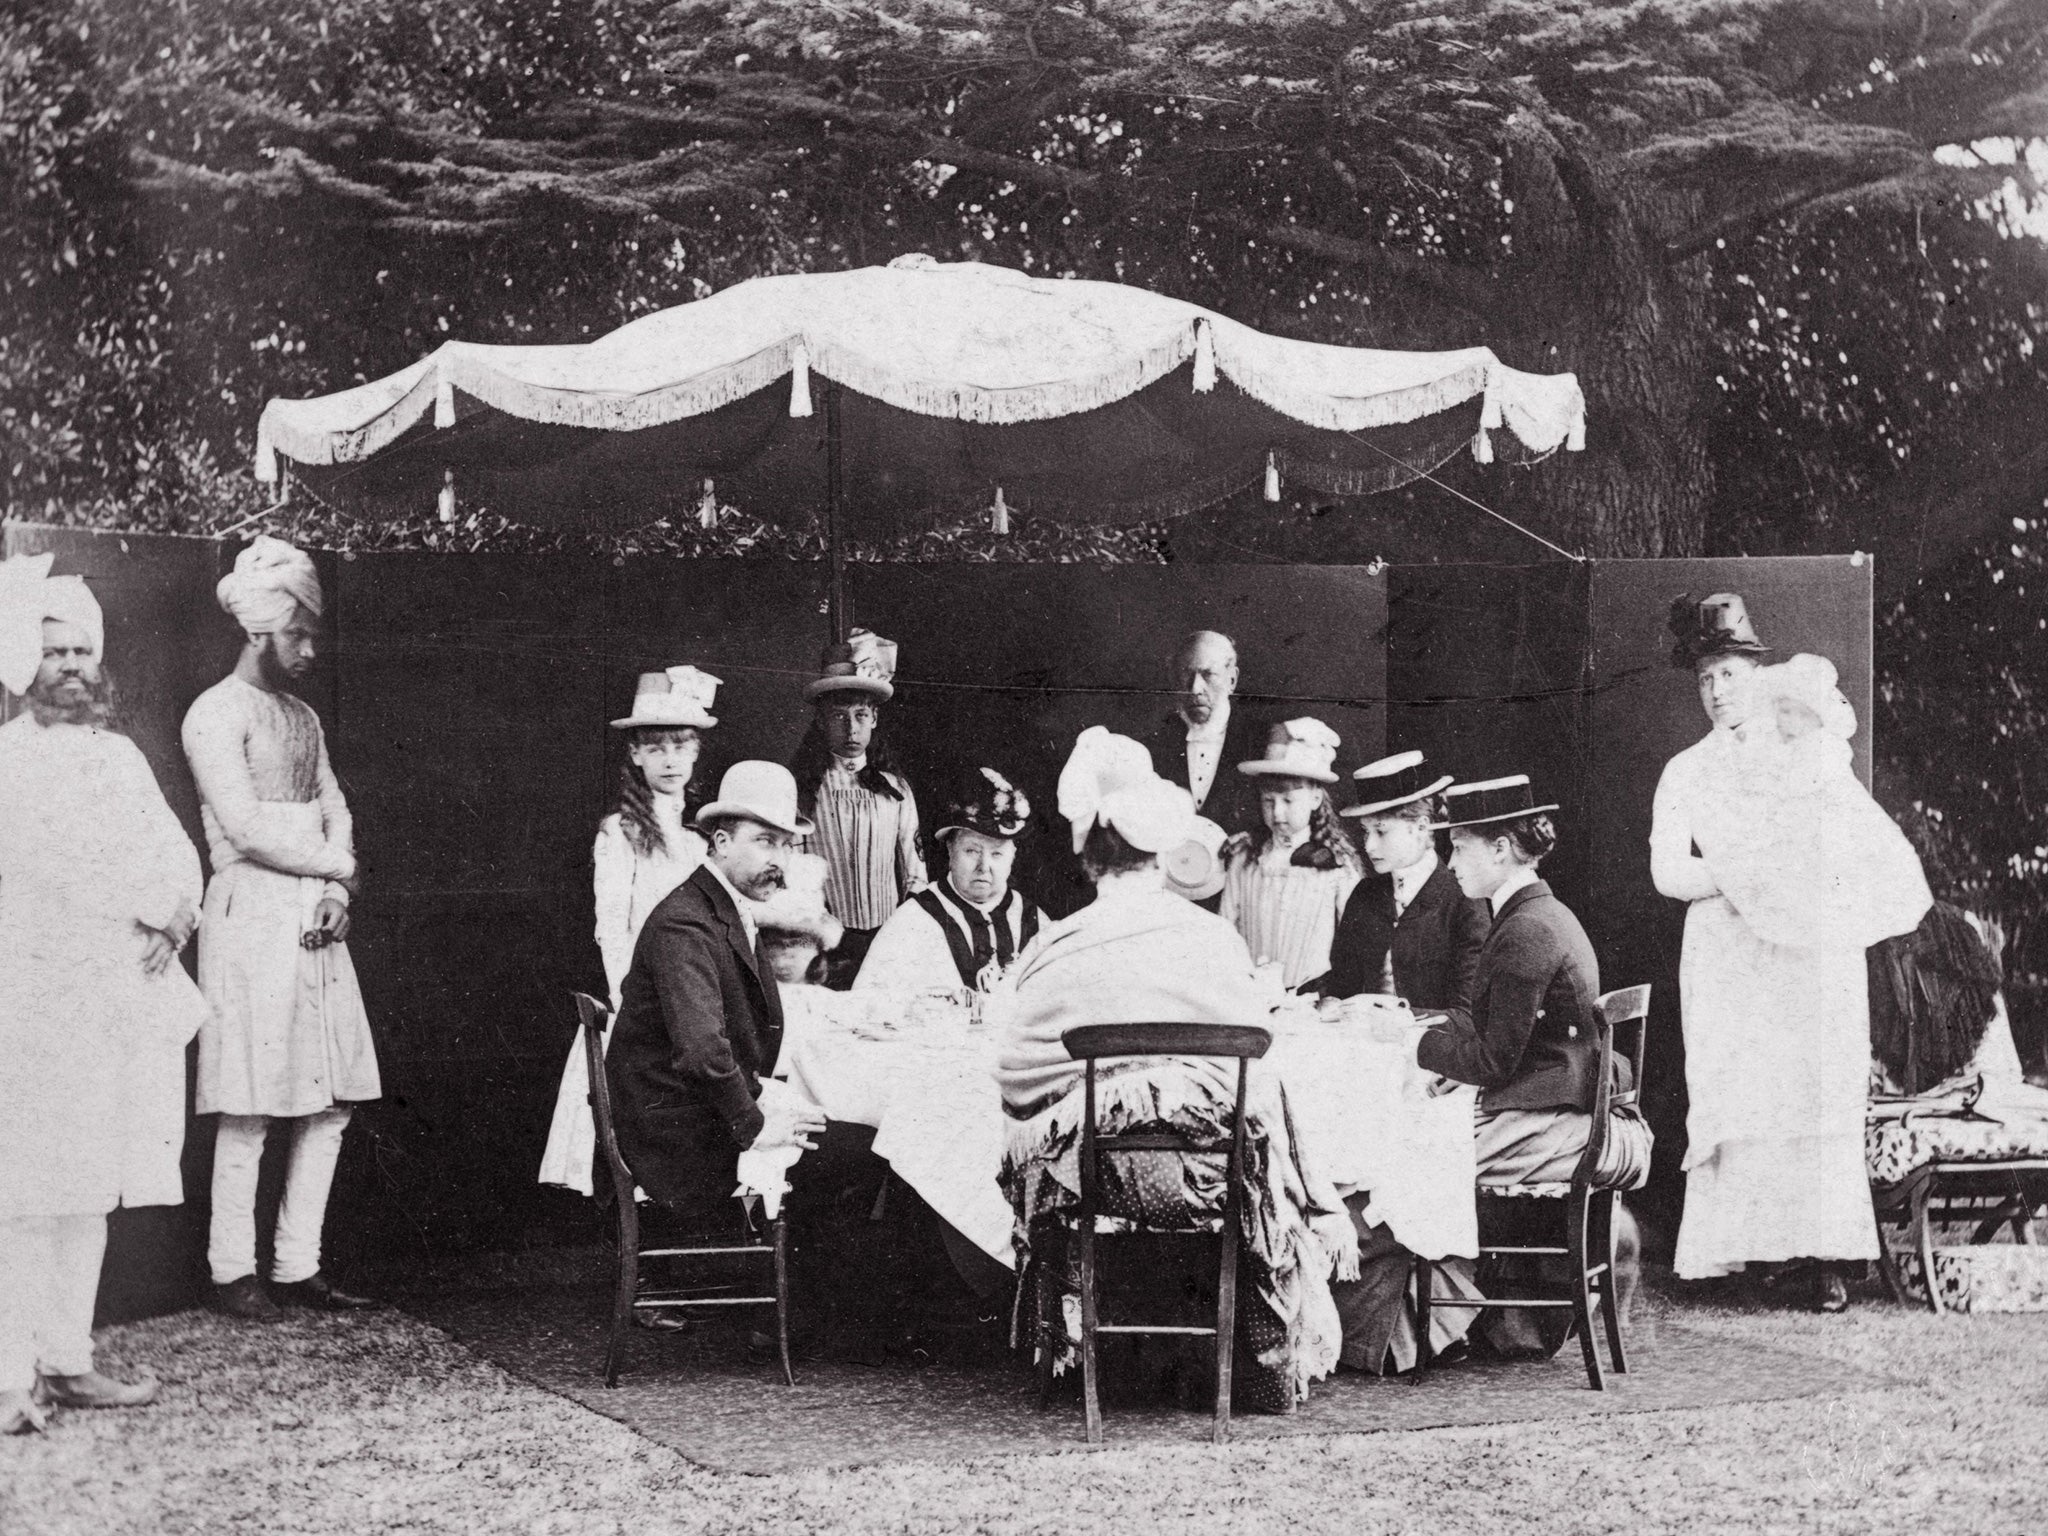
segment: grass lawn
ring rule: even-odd
[[[1723,1408],[1207,1446],[1192,1415],[1186,1446],[1115,1448],[1086,1451],[761,1477],[707,1471],[605,1418],[517,1380],[401,1312],[292,1322],[270,1330],[243,1330],[195,1312],[109,1330],[102,1362],[118,1373],[150,1369],[167,1384],[159,1405],[136,1413],[67,1413],[43,1436],[0,1441],[0,1531],[12,1536],[124,1536],[128,1533],[466,1533],[857,1532],[1440,1531],[2048,1532],[2048,1315],[1940,1319],[1860,1295],[1848,1315],[1829,1317],[1675,1294],[1668,1282],[1645,1295],[1638,1326],[1653,1331],[1664,1318],[1818,1358],[1839,1358],[1899,1381],[1852,1394]]]

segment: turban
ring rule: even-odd
[[[81,576],[49,577],[54,554],[46,553],[0,560],[0,684],[19,696],[27,693],[42,662],[42,623],[46,618],[72,624],[84,631],[95,656],[104,655],[104,621],[100,606]]]
[[[1157,776],[1149,753],[1141,743],[1096,725],[1081,733],[1058,781],[1057,808],[1072,826],[1074,851],[1079,852],[1089,831],[1098,824],[1111,827],[1136,850],[1155,854],[1174,849],[1196,835],[1196,821],[1192,800],[1186,790]]]
[[[248,634],[275,632],[289,622],[296,607],[317,618],[324,608],[320,584],[310,556],[284,541],[262,534],[237,556],[233,571],[219,581],[216,590],[219,604]]]

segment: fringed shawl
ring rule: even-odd
[[[1995,1013],[2002,980],[1998,965],[1961,911],[1948,903],[1935,902],[1915,931],[1877,943],[1868,950],[1871,1040],[1873,1053],[1907,1094],[1920,1094],[1962,1070],[1975,1057]]]

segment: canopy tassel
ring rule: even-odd
[[[1010,532],[1010,513],[1006,503],[1002,486],[997,486],[991,510],[991,531],[998,536],[1007,536]]]
[[[259,424],[255,455],[255,478],[259,483],[268,484],[276,482],[279,475],[278,454],[268,434]]]
[[[698,508],[698,520],[702,528],[708,530],[716,526],[719,515],[719,504],[716,496],[714,479],[706,477],[703,481],[703,489]]]
[[[445,429],[455,425],[456,419],[453,381],[444,369],[436,369],[434,419],[435,429]]]
[[[439,520],[444,524],[451,524],[455,521],[456,505],[456,496],[452,468],[444,469],[444,480],[437,497]]]
[[[1483,400],[1480,424],[1472,442],[1471,449],[1475,462],[1483,465],[1494,463],[1494,455],[1489,432],[1504,425],[1504,412],[1490,381]]]
[[[789,415],[793,418],[809,418],[813,413],[810,385],[810,367],[807,348],[803,341],[798,341],[793,351],[791,378],[791,397]]]
[[[1217,381],[1217,370],[1211,322],[1206,318],[1200,318],[1195,323],[1196,346],[1193,371],[1193,391],[1199,395],[1214,391]]]
[[[1263,489],[1263,499],[1270,503],[1277,503],[1281,498],[1281,482],[1275,454],[1269,450],[1266,462]]]
[[[1570,427],[1565,445],[1567,451],[1576,452],[1584,451],[1586,446],[1586,427],[1582,414]]]

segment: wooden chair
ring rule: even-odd
[[[786,1383],[795,1386],[789,1346],[786,1224],[781,1217],[767,1219],[765,1240],[749,1215],[743,1213],[747,1231],[739,1240],[687,1239],[688,1246],[642,1247],[636,1183],[618,1148],[604,1054],[604,1036],[611,1023],[609,1009],[590,996],[579,992],[573,995],[583,1030],[589,1079],[589,1096],[599,1149],[609,1171],[617,1220],[615,1294],[605,1371],[606,1386],[616,1387],[627,1335],[634,1314],[684,1311],[696,1308],[774,1306],[780,1359]],[[773,1294],[738,1294],[734,1283],[642,1291],[639,1268],[644,1260],[674,1261],[716,1255],[772,1264]]]
[[[1482,1241],[1480,1254],[1566,1256],[1572,1272],[1569,1296],[1462,1299],[1434,1295],[1435,1261],[1417,1258],[1415,1275],[1418,1358],[1411,1380],[1420,1382],[1432,1359],[1430,1335],[1432,1310],[1437,1307],[1471,1310],[1572,1309],[1591,1389],[1604,1390],[1604,1375],[1592,1333],[1596,1299],[1614,1372],[1628,1372],[1614,1285],[1613,1213],[1618,1192],[1595,1181],[1605,1154],[1614,1110],[1638,1104],[1641,1091],[1651,987],[1644,985],[1609,992],[1599,998],[1599,1064],[1589,1140],[1569,1184],[1529,1184],[1479,1188],[1483,1228],[1488,1204],[1513,1200],[1525,1208],[1530,1201],[1559,1202],[1565,1218],[1562,1243],[1490,1245]],[[1621,1025],[1637,1025],[1630,1057],[1631,1085],[1625,1092],[1614,1089],[1615,1034]]]
[[[1080,1276],[1081,1356],[1086,1438],[1091,1444],[1103,1441],[1097,1341],[1104,1334],[1213,1337],[1217,1380],[1213,1440],[1227,1439],[1231,1398],[1238,1252],[1241,1239],[1247,1062],[1264,1055],[1271,1043],[1270,1031],[1256,1027],[1172,1023],[1083,1025],[1065,1032],[1061,1038],[1070,1056],[1085,1063],[1079,1209],[1066,1225],[1078,1246]],[[1220,1243],[1217,1311],[1213,1326],[1101,1322],[1098,1310],[1096,1261],[1100,1196],[1100,1163],[1104,1153],[1160,1152],[1226,1158],[1225,1210],[1216,1231]],[[1096,1064],[1104,1059],[1136,1056],[1234,1058],[1239,1064],[1229,1143],[1160,1132],[1102,1135],[1097,1128]],[[1040,1353],[1040,1405],[1044,1405],[1050,1390],[1053,1340],[1045,1338]],[[1167,1230],[1130,1221],[1133,1230]]]

